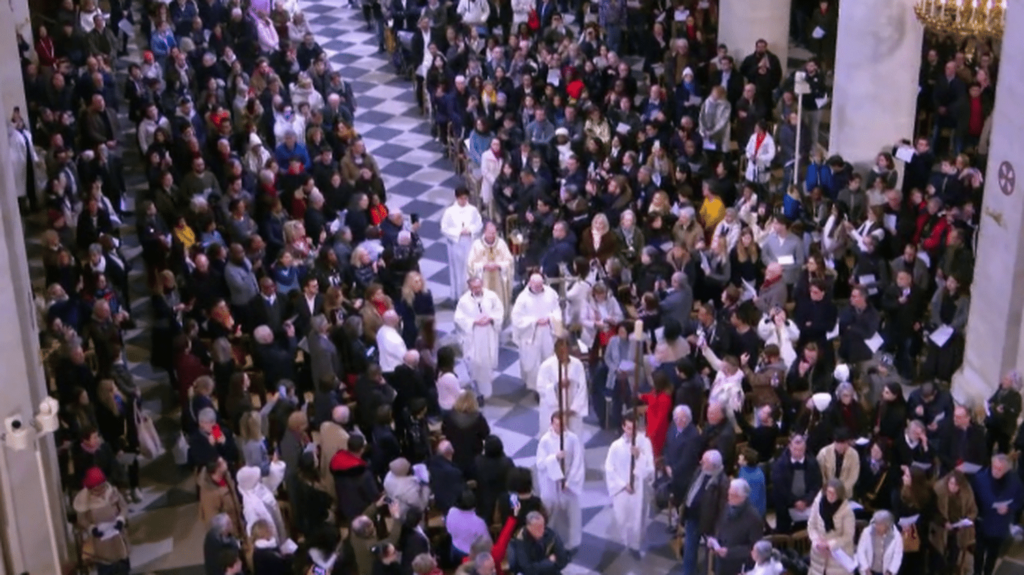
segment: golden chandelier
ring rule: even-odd
[[[914,9],[917,16],[927,31],[959,40],[969,37],[975,37],[982,40],[992,39],[997,40],[1002,37],[1005,22],[1006,0],[917,0]]]

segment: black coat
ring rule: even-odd
[[[474,458],[482,453],[484,440],[490,433],[490,427],[485,417],[481,413],[469,414],[457,412],[451,412],[444,417],[442,425],[442,433],[451,443],[455,452],[453,463],[461,470],[467,479],[476,479]]]
[[[681,503],[684,505],[683,516],[687,521],[694,520],[698,521],[700,535],[713,535],[719,520],[719,516],[726,502],[729,483],[729,478],[724,472],[708,479],[702,490],[697,492],[692,506],[686,506],[686,498],[693,482],[699,480],[701,470],[697,469],[692,476],[688,478]]]
[[[330,463],[330,469],[334,479],[337,503],[336,516],[338,525],[348,525],[374,502],[379,498],[380,492],[376,481],[369,466],[360,456],[346,450],[341,450],[335,454]]]
[[[475,464],[477,487],[476,491],[477,497],[477,515],[483,519],[487,525],[493,524],[496,507],[500,496],[506,492],[507,479],[509,471],[515,467],[514,462],[508,457],[502,454],[498,457],[489,457],[485,455],[476,456]]]
[[[511,572],[527,575],[559,575],[569,562],[569,556],[560,537],[550,528],[546,528],[540,539],[534,539],[527,530],[523,529],[509,544],[509,563]],[[555,556],[555,561],[551,561],[550,556]]]
[[[961,463],[973,463],[983,467],[987,465],[989,457],[984,428],[972,422],[966,431],[958,429],[951,419],[946,419],[940,426],[939,440],[936,451],[937,451],[941,467],[940,474],[945,474],[957,467]]]
[[[264,377],[264,385],[267,390],[276,390],[279,383],[283,380],[296,381],[295,360],[297,345],[295,337],[290,337],[281,342],[276,342],[269,344],[257,344],[254,349],[253,358],[255,365],[263,371]]]
[[[798,501],[803,501],[809,507],[822,487],[822,475],[816,459],[808,452],[804,457],[805,467],[805,494],[801,497],[794,496],[792,492],[792,486],[794,471],[788,448],[776,460],[772,465],[771,476],[773,487],[773,500],[775,504],[775,508],[778,513],[786,513]]]
[[[672,492],[677,503],[683,501],[690,481],[697,469],[702,454],[701,447],[700,432],[692,423],[679,431],[674,423],[669,426],[663,451],[665,466],[672,469]]]
[[[256,547],[253,552],[252,560],[253,566],[253,575],[289,575],[293,572],[292,563],[292,555],[283,555],[278,548],[262,548]]]
[[[440,455],[435,455],[428,461],[428,469],[430,473],[430,489],[434,496],[435,505],[444,515],[453,506],[465,488],[465,481],[462,471],[446,458]]]
[[[716,557],[715,564],[715,575],[738,575],[747,567],[752,566],[752,560],[750,556],[750,549],[763,537],[763,528],[764,522],[759,513],[748,501],[735,508],[727,507],[720,515],[715,533],[718,543],[727,550],[725,557]]]

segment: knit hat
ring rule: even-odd
[[[98,467],[90,467],[85,473],[83,480],[83,486],[87,489],[92,489],[101,485],[106,482],[106,478],[102,470]]]

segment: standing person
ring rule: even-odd
[[[750,561],[752,548],[763,536],[763,520],[758,512],[749,501],[750,487],[744,479],[734,479],[729,484],[727,495],[727,505],[719,517],[715,531],[715,536],[708,539],[709,548],[715,557],[714,570],[716,575],[739,575]]]
[[[1003,376],[996,391],[989,399],[987,405],[987,416],[985,422],[987,430],[987,446],[989,452],[996,453],[993,448],[997,448],[999,453],[1009,453],[1012,439],[1022,407],[1022,400],[1020,392],[1021,382],[1021,374],[1014,370]]]
[[[580,505],[580,498],[583,493],[585,474],[584,453],[580,437],[571,430],[562,428],[562,419],[556,411],[550,415],[550,426],[540,439],[536,454],[538,485],[541,499],[551,519],[551,526],[562,538],[570,553],[581,545],[582,532],[582,513]],[[564,449],[560,444],[560,434],[564,442]]]
[[[974,574],[979,575],[992,575],[1001,548],[1010,536],[1010,527],[1024,505],[1024,489],[1018,476],[1009,472],[1011,467],[1008,457],[1004,454],[998,454],[992,457],[990,467],[982,470],[974,476],[974,490],[978,505],[978,518],[977,539],[974,555]]]
[[[75,497],[73,503],[79,527],[86,531],[92,540],[92,558],[97,568],[98,575],[127,575],[130,571],[130,547],[126,531],[128,510],[128,505],[117,488],[108,483],[104,474],[98,467],[92,467],[84,473],[83,488]]]
[[[502,302],[497,294],[490,289],[485,288],[483,280],[478,277],[474,277],[468,280],[469,290],[459,298],[454,315],[454,322],[462,341],[462,348],[467,364],[470,377],[476,384],[478,393],[485,399],[491,398],[493,374],[498,365],[500,333],[505,311]]]
[[[642,558],[641,541],[646,528],[644,523],[648,515],[647,483],[653,478],[654,468],[653,454],[650,440],[636,429],[636,417],[631,411],[624,415],[622,425],[623,435],[609,446],[604,468],[606,485],[612,501],[616,529],[623,544],[630,549],[632,555],[638,560]],[[636,432],[635,443],[633,436]]]
[[[506,242],[497,235],[497,226],[492,222],[487,222],[484,227],[483,236],[473,242],[468,258],[468,270],[471,275],[481,278],[484,287],[497,295],[506,313],[511,309],[511,282],[513,274],[513,257]]]
[[[537,390],[540,396],[539,409],[539,428],[543,429],[549,422],[552,414],[561,408],[564,412],[566,428],[582,438],[583,420],[589,413],[589,401],[585,368],[580,360],[570,355],[568,340],[560,337],[554,343],[554,354],[543,362],[537,372]],[[562,394],[561,406],[557,394]]]
[[[936,553],[936,558],[930,567],[943,569],[952,575],[965,575],[970,568],[966,560],[968,551],[975,546],[976,540],[975,522],[978,516],[978,509],[974,492],[965,475],[961,471],[954,470],[935,481],[937,516],[929,535],[930,541]]]
[[[825,487],[818,495],[812,505],[808,526],[808,531],[812,545],[810,575],[845,575],[849,573],[832,556],[833,552],[841,551],[852,558],[855,554],[855,520],[854,513],[847,500],[845,487],[841,480],[833,478],[827,482]]]
[[[690,482],[684,498],[681,515],[685,523],[685,534],[683,564],[683,575],[695,575],[698,571],[698,556],[701,538],[714,534],[720,513],[726,500],[728,487],[728,478],[725,474],[721,453],[715,450],[709,450],[702,455],[699,469]]]
[[[538,369],[543,360],[553,353],[556,334],[561,330],[561,318],[562,314],[557,293],[551,288],[545,285],[543,277],[539,274],[532,274],[527,287],[516,299],[511,315],[513,338],[520,352],[520,365],[521,377],[529,390],[536,392]]]
[[[441,223],[441,231],[447,240],[451,288],[452,288],[451,299],[457,302],[466,283],[471,249],[474,241],[481,232],[483,225],[481,216],[477,208],[469,203],[469,190],[461,186],[455,190],[456,201],[443,212]]]

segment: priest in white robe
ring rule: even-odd
[[[489,222],[484,227],[483,236],[473,242],[468,259],[468,267],[470,275],[480,277],[483,281],[483,287],[497,294],[505,311],[509,311],[511,307],[511,282],[513,274],[513,257],[506,243],[502,238],[498,237],[496,224]]]
[[[455,190],[456,202],[444,211],[441,221],[441,232],[445,236],[448,248],[451,289],[451,300],[457,302],[462,293],[467,280],[469,256],[475,238],[479,236],[483,227],[482,218],[477,208],[469,203],[469,191],[464,187],[460,187]]]
[[[544,283],[543,277],[539,274],[532,274],[527,287],[518,297],[512,309],[511,318],[513,340],[519,350],[521,377],[529,390],[537,391],[537,372],[543,360],[551,356],[554,351],[554,342],[561,329],[561,318],[562,314],[557,293]]]
[[[499,349],[499,339],[505,310],[497,294],[484,287],[483,279],[473,276],[468,282],[469,289],[458,301],[454,316],[454,323],[460,337],[464,356],[471,379],[476,383],[478,392],[486,399],[491,397],[493,374],[498,365]]]
[[[549,423],[552,414],[561,410],[565,412],[566,428],[582,438],[583,419],[589,412],[589,399],[585,368],[580,360],[570,355],[568,341],[563,338],[556,339],[554,354],[542,363],[537,373],[537,390],[540,397],[538,409],[540,430],[545,430]],[[561,393],[561,407],[558,401]]]
[[[549,514],[549,525],[562,539],[566,548],[570,550],[578,548],[581,543],[582,531],[582,513],[580,504],[585,478],[585,458],[580,436],[566,428],[563,436],[564,448],[560,441],[561,420],[557,412],[551,414],[549,428],[540,439],[536,455],[537,472],[539,493],[545,508]]]
[[[635,445],[631,445],[631,438],[635,430],[635,416],[631,413],[623,416],[623,435],[612,443],[607,453],[604,471],[606,483],[614,512],[613,533],[636,555],[641,553],[641,544],[648,519],[649,492],[654,473],[654,465],[652,445],[644,433],[638,432]],[[632,458],[636,458],[632,476],[632,485],[630,471]]]

